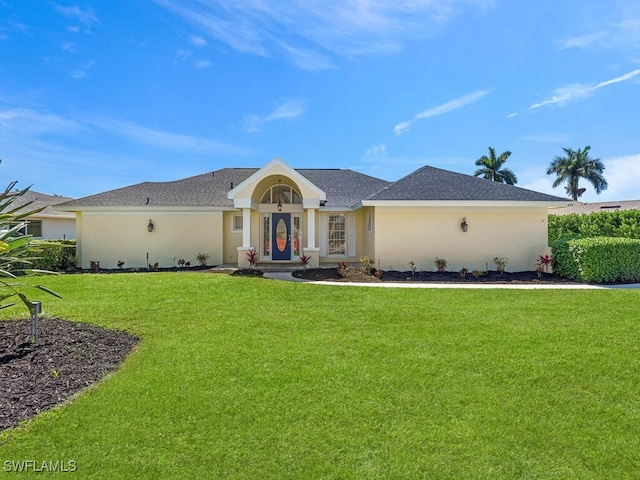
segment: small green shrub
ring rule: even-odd
[[[471,272],[474,278],[478,278],[484,275],[485,272],[479,269],[475,269]]]
[[[442,258],[436,257],[434,263],[438,272],[445,272],[448,264],[447,260]]]
[[[632,239],[616,237],[571,238],[565,237],[552,244],[554,272],[558,275],[580,281],[601,283],[615,282],[640,281],[640,239]]]
[[[504,257],[495,257],[493,260],[496,266],[497,271],[500,275],[504,274],[506,266],[508,262],[508,258]]]
[[[205,253],[198,253],[196,257],[196,258],[201,266],[205,266],[207,265],[207,261],[209,257],[209,254]]]
[[[37,240],[32,242],[36,250],[36,256],[31,260],[33,269],[45,270],[55,272],[72,270],[76,268],[77,264],[76,257],[76,244],[75,240]]]
[[[360,258],[361,265],[362,267],[362,271],[367,274],[370,274],[373,262],[372,261],[369,257],[365,255]]]

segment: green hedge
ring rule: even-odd
[[[586,237],[620,237],[640,239],[640,210],[626,210],[624,211],[604,211],[587,214],[549,215],[548,231],[550,244],[565,236],[573,237],[579,236]]]
[[[600,283],[617,282],[631,282],[640,281],[640,239],[633,239],[614,237],[571,238],[566,237],[552,242],[552,252],[554,260],[554,273],[561,276],[580,281]]]
[[[76,269],[76,240],[37,240],[33,242],[37,249],[37,257],[30,260],[32,263],[31,268],[52,271],[66,271]]]

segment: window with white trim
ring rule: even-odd
[[[42,220],[26,220],[26,229],[21,229],[22,234],[30,235],[36,238],[42,237]]]
[[[243,230],[243,215],[241,214],[235,214],[233,215],[232,226],[232,231],[235,232],[242,232]]]
[[[367,213],[367,217],[366,232],[368,233],[372,233],[373,231],[373,217],[372,212],[370,209]]]
[[[327,252],[328,256],[346,256],[346,218],[345,214],[330,214],[328,217],[328,250]]]

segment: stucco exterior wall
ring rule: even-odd
[[[76,238],[76,222],[75,218],[60,218],[50,217],[40,218],[33,215],[32,219],[42,221],[42,239],[56,239],[54,240],[65,239],[67,240]]]
[[[223,243],[224,247],[222,263],[229,263],[234,264],[238,262],[238,253],[237,248],[242,246],[243,231],[233,231],[233,219],[234,215],[242,215],[242,211],[238,210],[239,211],[232,211],[224,212],[223,219]]]
[[[209,254],[208,265],[222,264],[223,252],[223,212],[115,212],[111,213],[93,212],[84,212],[78,216],[78,255],[83,268],[89,268],[91,260],[99,261],[102,268],[116,268],[119,260],[125,261],[124,268],[146,267],[157,262],[161,268],[175,266],[180,258],[190,261],[192,265],[198,265],[196,257],[199,252]],[[152,232],[148,232],[147,225],[151,218],[155,227]]]
[[[358,244],[361,245],[362,255],[366,255],[375,262],[376,269],[378,265],[376,253],[375,238],[375,218],[374,209],[370,207],[359,209],[360,217],[358,224],[360,231],[360,235],[362,239],[361,243]],[[371,222],[372,230],[367,232],[367,223],[369,218],[369,214],[371,214]]]
[[[495,270],[494,257],[508,257],[507,271],[533,270],[537,256],[548,251],[547,216],[546,208],[444,208],[412,208],[376,207],[374,221],[376,262],[380,258],[380,268],[384,270],[408,270],[410,261],[414,261],[418,270],[435,271],[434,261],[437,256],[448,261],[447,271],[456,271],[464,267],[470,269]],[[463,232],[460,225],[464,216],[468,224],[468,232]]]

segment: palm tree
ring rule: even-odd
[[[608,184],[602,174],[605,169],[604,165],[599,158],[594,159],[589,156],[590,145],[582,149],[574,150],[570,148],[563,148],[566,155],[565,157],[556,156],[552,161],[546,173],[558,175],[553,184],[554,188],[565,182],[567,183],[565,188],[567,193],[576,201],[587,189],[578,187],[579,179],[583,178],[592,184],[597,194],[607,189]]]
[[[474,176],[483,178],[506,184],[513,185],[517,184],[517,176],[508,168],[502,168],[507,159],[511,154],[510,150],[504,152],[496,158],[495,149],[488,146],[489,156],[483,156],[475,162],[476,166],[482,167],[475,172]]]

